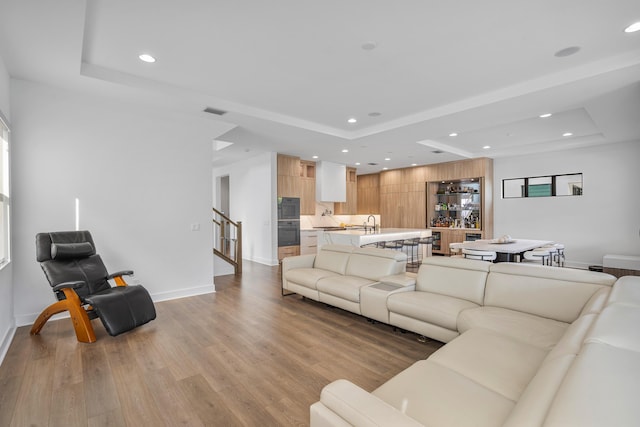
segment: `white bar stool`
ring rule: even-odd
[[[469,249],[463,248],[462,251],[464,258],[471,259],[486,261],[494,261],[497,257],[497,253],[493,251],[488,251]]]
[[[462,248],[463,244],[464,243],[460,242],[449,243],[449,248],[450,256],[453,257],[463,257],[462,252]]]
[[[551,263],[555,263],[558,267],[564,267],[565,261],[565,254],[564,256],[565,245],[560,243],[556,243],[547,247],[552,248],[555,250],[551,255]]]
[[[551,256],[550,250],[547,248],[536,248],[536,249],[529,251],[524,252],[523,256],[523,260],[520,262],[537,262],[543,265],[549,265],[549,263]]]

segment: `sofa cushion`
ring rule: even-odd
[[[371,248],[360,248],[354,250],[349,259],[345,275],[362,277],[377,281],[382,277],[387,276],[394,275],[405,271],[407,256],[402,252],[390,250]]]
[[[415,363],[372,392],[373,394],[402,412],[427,426],[486,427],[495,427],[500,426],[514,406],[514,402],[459,373],[427,359]]]
[[[358,303],[360,300],[360,288],[375,283],[375,281],[360,277],[352,276],[330,276],[319,280],[317,284],[317,288],[319,292],[331,295],[350,301]]]
[[[454,371],[495,392],[512,401],[517,401],[524,390],[539,368],[547,353],[546,351],[537,347],[490,330],[480,328],[476,328],[468,331],[453,340],[430,356],[429,360]]]
[[[485,284],[491,263],[460,258],[440,257],[429,257],[424,259],[417,276],[416,283],[416,290],[436,293],[470,301],[478,305],[482,304],[484,296]]]
[[[624,276],[617,280],[611,291],[607,302],[608,304],[617,303],[628,305],[640,306],[640,287],[638,281],[638,277],[632,276]]]
[[[585,336],[598,316],[594,314],[589,314],[580,317],[568,327],[565,333],[553,349],[548,353],[534,377],[527,386],[503,427],[537,427],[541,426],[554,399],[556,393],[582,346]]]
[[[444,327],[451,330],[457,331],[457,321],[459,313],[464,310],[478,307],[478,305],[466,300],[429,292],[404,292],[391,295],[387,300],[387,306],[390,312],[401,314],[422,321]]]
[[[557,391],[565,376],[576,356],[567,354],[549,361],[545,361],[529,383],[506,420],[502,427],[540,427],[543,423]]]
[[[603,310],[607,303],[610,293],[612,289],[607,286],[594,293],[593,295],[585,305],[581,311],[580,316],[588,314],[600,313]]]
[[[484,302],[484,306],[494,306],[532,314],[543,317],[568,323],[575,321],[587,303],[595,293],[605,286],[611,286],[615,280],[615,277],[601,273],[572,269],[510,263],[491,264],[491,272],[487,278]]]
[[[640,333],[639,329],[640,321],[640,311],[637,306],[621,304],[616,303],[606,307],[600,315],[593,327],[587,335],[585,343],[601,343],[607,345],[634,351],[640,353]]]
[[[543,425],[547,427],[565,427],[569,426],[586,427],[617,426],[615,427],[637,426],[640,419],[640,406],[637,399],[640,394],[640,353],[599,343],[587,343],[572,364],[557,392],[546,419]]]
[[[397,410],[390,405],[347,380],[337,380],[324,387],[321,393],[319,402],[311,406],[311,425],[320,425],[326,421],[325,425],[337,425],[371,427],[387,426],[402,427],[418,427],[422,424]],[[335,415],[331,416],[331,414],[340,414],[337,420]],[[320,408],[319,404],[325,406]]]
[[[546,361],[566,355],[577,355],[580,351],[583,345],[585,338],[592,327],[598,316],[595,314],[589,314],[580,317],[567,328],[566,331],[561,338],[549,353],[544,361]]]
[[[524,313],[497,307],[477,307],[462,312],[458,318],[457,328],[460,333],[479,327],[492,330],[511,337],[524,341],[537,347],[549,350],[555,346],[567,329],[569,324]]]
[[[285,276],[287,281],[303,286],[313,289],[317,289],[317,283],[320,279],[332,276],[342,277],[340,275],[334,272],[317,268],[297,268],[285,272]]]
[[[354,248],[352,246],[338,245],[324,245],[316,255],[313,267],[333,272],[339,274],[344,275],[346,271],[346,268],[350,255]]]

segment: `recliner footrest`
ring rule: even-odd
[[[135,328],[155,319],[156,314],[154,305],[148,292],[143,286],[137,285],[131,286],[113,287],[93,295],[85,297],[84,301],[92,305],[107,331],[112,337]]]

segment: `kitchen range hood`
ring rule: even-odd
[[[346,165],[323,161],[316,162],[316,200],[319,202],[346,202]]]

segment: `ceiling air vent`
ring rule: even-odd
[[[375,166],[379,164],[374,162],[373,162],[369,162],[368,165],[373,166]]]
[[[210,107],[206,107],[203,111],[207,113],[213,114],[221,116],[227,113],[227,111]]]
[[[445,151],[439,150],[433,150],[432,153],[439,154],[441,154]]]

